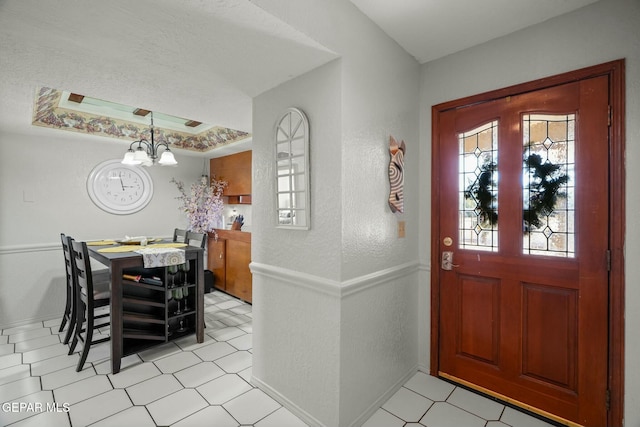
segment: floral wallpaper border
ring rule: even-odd
[[[133,141],[144,139],[150,139],[149,127],[128,121],[71,110],[59,107],[62,91],[46,87],[42,87],[37,90],[33,116],[33,125],[78,132]],[[154,141],[165,142],[173,148],[177,148],[199,152],[206,152],[219,146],[229,144],[249,137],[250,133],[218,126],[196,135],[171,130],[167,130],[154,126]]]

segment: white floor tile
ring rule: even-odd
[[[207,331],[208,336],[209,335],[218,341],[226,341],[245,334],[246,332],[237,327],[226,327],[221,329],[217,329],[211,332]]]
[[[8,343],[15,343],[32,339],[40,337],[52,335],[50,328],[39,328],[35,329],[27,330],[9,335]]]
[[[183,386],[189,388],[194,388],[206,383],[225,374],[225,372],[213,362],[203,362],[174,373],[174,375]]]
[[[234,313],[228,310],[224,310],[218,309],[216,306],[216,308],[205,310],[206,316],[213,320],[218,320],[220,321],[225,318],[229,317],[234,316]]]
[[[455,388],[455,386],[436,377],[431,376],[422,372],[418,372],[403,386],[433,401],[445,401]]]
[[[126,388],[157,376],[161,375],[162,373],[153,362],[145,362],[127,368],[122,370],[116,374],[108,374],[108,377],[114,388]]]
[[[249,322],[238,326],[238,328],[249,334],[252,334],[253,332],[252,322]]]
[[[45,347],[56,344],[60,345],[61,343],[60,337],[57,335],[49,335],[29,340],[19,342],[15,344],[15,352],[26,352],[40,348]]]
[[[62,322],[62,317],[58,318],[49,320],[43,322],[43,327],[48,328],[54,328],[54,326],[57,332]],[[64,331],[66,331],[68,327],[69,323],[67,320]]]
[[[457,387],[447,400],[447,402],[487,420],[499,420],[505,408],[504,405],[491,400],[472,392],[459,387]]]
[[[63,355],[67,355],[68,351],[68,347],[59,343],[39,348],[25,352],[23,354],[23,363],[33,363],[52,358],[58,356]]]
[[[56,402],[72,405],[97,395],[104,393],[113,389],[107,377],[102,375],[98,376],[96,375],[80,381],[72,383],[66,386],[57,389],[53,391]]]
[[[220,321],[228,326],[238,326],[246,323],[252,320],[251,319],[251,318],[246,315],[242,314],[240,315],[234,315],[232,316],[219,319]]]
[[[13,354],[9,354],[2,356],[0,356],[0,370],[22,364],[22,354],[18,353],[11,353]]]
[[[500,420],[504,423],[511,426],[524,427],[550,427],[550,424],[529,415],[518,411],[510,407],[506,407]]]
[[[222,368],[225,372],[230,373],[238,373],[252,366],[252,361],[253,355],[246,351],[237,351],[222,358],[215,360],[215,363]]]
[[[63,369],[41,376],[42,386],[43,390],[52,390],[96,375],[95,371],[91,365],[86,365],[81,372],[76,372],[76,365],[74,364],[73,366]]]
[[[209,405],[195,389],[184,389],[147,405],[148,410],[157,425],[161,426],[170,425],[193,414]]]
[[[212,405],[221,405],[234,398],[252,389],[250,385],[237,375],[232,374],[228,374],[211,381],[196,388],[197,391]]]
[[[0,356],[1,356],[14,353],[16,351],[15,348],[15,344],[0,344]]]
[[[247,382],[251,384],[252,372],[252,367],[247,368],[237,373],[240,376]]]
[[[192,351],[216,342],[216,340],[210,336],[204,333],[204,339],[202,343],[198,343],[196,339],[195,335],[189,335],[172,341],[177,345],[184,351]]]
[[[66,353],[56,357],[50,358],[42,361],[36,362],[31,364],[31,375],[38,376],[47,374],[62,369],[72,366],[77,366],[79,360],[79,356],[76,352],[72,355],[67,355]]]
[[[248,350],[252,349],[252,334],[246,334],[229,340],[226,342],[239,350]]]
[[[26,331],[30,331],[36,329],[40,329],[44,328],[42,322],[36,322],[29,324],[5,329],[2,330],[2,335],[7,335],[18,334]]]
[[[230,309],[236,307],[245,305],[243,303],[237,300],[229,300],[215,305],[221,309]]]
[[[255,424],[255,427],[308,427],[305,423],[294,415],[288,410],[284,408],[280,408]]]
[[[156,427],[156,425],[151,417],[145,407],[139,406],[135,406],[108,417],[96,423],[91,425],[91,427],[116,427],[114,426],[123,427]]]
[[[170,342],[170,343],[163,344],[141,352],[137,355],[144,361],[153,361],[158,360],[169,355],[174,354],[182,350],[176,345]]]
[[[42,426],[51,427],[70,427],[69,415],[60,407],[61,412],[44,412],[27,418],[11,425],[11,427],[44,427]]]
[[[127,388],[126,390],[130,397],[132,402],[136,405],[145,405],[179,390],[183,388],[182,386],[174,376],[169,374],[165,374],[150,379]]]
[[[73,426],[85,426],[93,423],[118,413],[132,406],[131,401],[124,390],[116,389],[83,401],[71,406],[69,414]]]
[[[173,425],[172,427],[200,427],[204,426],[227,427],[238,427],[239,423],[232,417],[220,406],[208,406],[202,410],[188,417]],[[278,427],[288,427],[283,424]]]
[[[0,370],[0,385],[1,385],[13,382],[29,376],[31,374],[29,365],[16,365],[11,367]]]
[[[433,406],[420,421],[421,424],[429,426],[454,427],[458,427],[462,426],[469,427],[485,427],[486,420],[480,418],[445,402],[435,402]]]
[[[264,418],[268,415],[274,412],[282,406],[262,391],[255,388],[235,398],[223,405],[224,408],[238,421],[242,424],[253,424]]]
[[[214,343],[200,348],[194,351],[197,356],[204,361],[212,361],[228,355],[233,353],[237,350],[235,348],[225,342],[216,342]]]
[[[177,427],[212,425],[219,427],[233,427],[253,425],[257,427],[305,427],[304,422],[267,395],[250,385],[252,370],[252,307],[223,293],[216,292],[205,295],[207,306],[205,343],[198,343],[192,335],[122,359],[121,372],[111,375],[110,342],[92,346],[83,372],[74,372],[80,355],[67,356],[68,346],[59,343],[63,336],[58,334],[59,319],[4,330],[0,338],[0,401],[8,400],[56,404],[73,403],[70,413],[0,413],[0,426],[9,423],[19,427],[53,426],[78,427],[94,423],[96,427],[125,426],[148,427],[171,425]],[[551,425],[419,371],[365,423],[364,427],[478,426],[495,427],[551,427]]]
[[[52,404],[54,403],[52,392],[48,391],[41,391],[20,397],[19,402],[26,405],[23,409],[18,408],[15,412],[10,409],[10,411],[0,410],[0,425],[7,425],[42,413],[46,411],[46,403]]]
[[[27,377],[16,381],[6,384],[0,386],[0,403],[12,401],[24,396],[41,391],[40,380],[38,377]]]
[[[252,306],[242,303],[244,304],[228,309],[232,312],[236,314],[247,314],[252,312]]]
[[[362,427],[401,427],[405,425],[404,421],[383,409],[378,409],[363,425]]]
[[[165,357],[154,362],[155,365],[164,373],[173,373],[186,368],[202,362],[203,361],[192,352],[185,352],[183,351],[176,354]]]
[[[90,349],[85,362],[85,366],[89,363],[99,363],[103,361],[110,361],[110,357],[111,349],[110,340],[105,342],[91,345]],[[101,339],[100,336],[96,336],[94,333],[93,340]],[[82,349],[79,345],[76,351],[80,352]]]
[[[221,322],[217,320],[212,319],[208,318],[205,314],[205,318],[206,330],[210,332],[215,330],[222,329],[226,328],[227,326]]]
[[[143,363],[142,359],[136,354],[132,354],[121,359],[121,368],[120,372],[130,367]],[[97,374],[110,374],[112,371],[111,360],[104,360],[106,361],[94,362],[93,364]]]
[[[407,422],[418,422],[420,419],[430,407],[432,403],[429,399],[403,387],[398,390],[382,407],[385,410]]]

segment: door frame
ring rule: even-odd
[[[438,161],[440,153],[439,138],[439,115],[447,110],[521,94],[598,76],[608,76],[609,82],[609,194],[609,211],[617,213],[609,215],[609,241],[610,259],[609,284],[608,379],[609,401],[608,422],[610,426],[622,425],[624,413],[624,311],[625,303],[624,244],[626,220],[625,207],[625,59],[617,60],[500,89],[439,104],[432,107],[432,124],[431,205],[432,209],[431,222],[431,297],[430,375],[436,376],[439,370],[440,290],[439,230],[440,204],[440,181],[441,169]]]

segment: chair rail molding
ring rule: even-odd
[[[35,252],[52,251],[58,251],[62,249],[60,242],[50,243],[36,243],[20,245],[14,245],[0,246],[0,255],[5,255],[14,254]]]
[[[348,280],[342,282],[288,269],[283,267],[275,266],[254,262],[250,263],[250,267],[252,274],[257,274],[277,279],[292,285],[299,286],[324,294],[337,298],[347,297],[370,288],[388,283],[390,281],[399,279],[419,271],[421,265],[416,261],[412,261]]]

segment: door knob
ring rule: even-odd
[[[448,270],[448,271],[452,270],[453,267],[458,267],[458,265],[453,264],[453,252],[451,251],[444,251],[442,252],[441,261],[441,268],[444,270]]]

